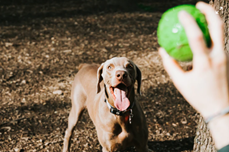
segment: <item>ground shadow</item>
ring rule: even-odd
[[[158,141],[148,142],[149,148],[155,152],[169,152],[167,151],[174,152],[178,152],[188,150],[193,150],[194,141],[194,137],[189,137],[191,138],[185,138],[177,140]]]
[[[152,0],[145,1],[143,0],[135,4],[137,6],[130,10],[130,6],[134,4],[125,4],[129,6],[123,7],[108,5],[106,0],[94,0],[93,3],[81,0],[68,0],[64,1],[56,0],[42,0],[38,1],[38,0],[33,1],[27,0],[11,0],[9,1],[1,1],[0,4],[1,8],[0,9],[1,16],[0,17],[1,22],[0,25],[20,25],[33,24],[33,20],[42,20],[46,18],[66,18],[78,16],[99,15],[118,12],[123,12],[121,13],[130,12],[137,12],[135,11],[144,12],[163,12],[166,10],[179,4],[194,4],[199,0],[195,0],[186,2],[180,1],[178,4],[177,1],[163,0],[159,2]]]

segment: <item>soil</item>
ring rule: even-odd
[[[77,72],[80,63],[101,63],[110,58],[118,56],[124,56],[129,58],[135,62],[141,70],[143,75],[141,88],[142,96],[137,96],[139,102],[141,102],[147,121],[149,132],[149,148],[156,152],[187,152],[192,151],[198,115],[194,109],[190,106],[176,89],[165,71],[157,51],[158,47],[156,31],[159,19],[164,11],[170,7],[185,3],[196,4],[196,0],[163,0],[159,2],[151,0],[140,1],[141,7],[137,7],[129,8],[125,5],[110,6],[105,0],[24,0],[8,0],[0,3],[0,102],[0,152],[61,151],[63,144],[63,138],[67,125],[68,117],[71,106],[70,96],[71,86],[74,76]],[[100,147],[94,125],[85,111],[73,132],[70,150],[78,152],[100,152]],[[135,151],[133,147],[125,151],[128,152]],[[185,69],[188,64],[181,64]],[[144,8],[141,6],[148,6]]]

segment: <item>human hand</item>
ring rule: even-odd
[[[193,69],[187,72],[183,71],[177,62],[167,54],[163,48],[159,48],[159,52],[162,58],[164,66],[173,81],[175,86],[189,103],[206,118],[212,115],[217,113],[229,105],[228,91],[227,68],[227,61],[226,56],[224,52],[223,23],[219,16],[215,12],[213,8],[209,5],[200,1],[196,6],[206,17],[209,26],[209,30],[212,40],[212,44],[211,48],[207,48],[203,35],[200,29],[191,15],[183,11],[179,13],[179,17],[180,21],[184,27],[189,41],[190,46],[193,52]]]

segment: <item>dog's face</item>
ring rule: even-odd
[[[131,61],[124,57],[116,57],[109,60],[108,60],[99,67],[97,74],[97,94],[100,90],[100,86],[99,83],[103,80],[105,85],[108,93],[113,99],[115,107],[121,111],[125,110],[130,106],[129,97],[132,89],[136,80],[138,81],[138,93],[140,93],[141,79],[141,73],[138,67]]]

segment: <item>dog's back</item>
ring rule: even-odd
[[[93,91],[96,93],[96,88],[97,74],[97,70],[99,66],[98,64],[90,64],[82,63],[84,64],[80,64],[78,70],[79,68],[79,70],[74,79],[74,81],[72,87],[72,95],[74,95],[74,92],[77,91],[81,90],[83,91],[85,95]],[[73,97],[72,98],[73,100]]]
[[[78,67],[78,70],[83,69],[81,68],[91,65],[86,63],[81,63]]]

